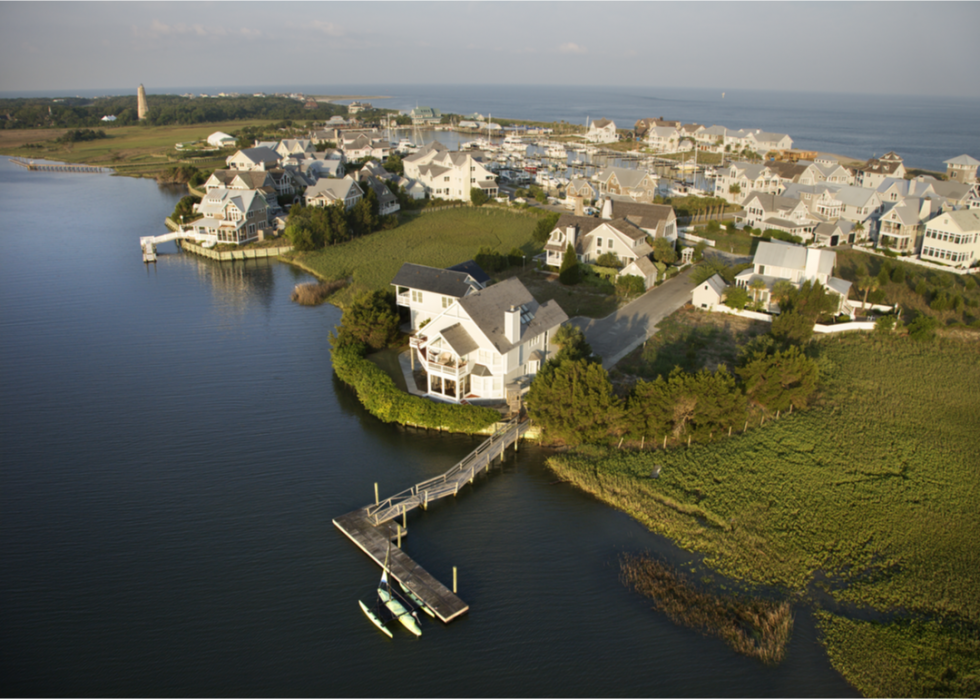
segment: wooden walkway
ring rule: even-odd
[[[20,158],[9,158],[10,162],[33,171],[63,172],[84,173],[106,173],[113,171],[109,168],[105,168],[97,166],[66,164],[40,164]]]
[[[469,610],[469,606],[397,547],[391,547],[390,543],[398,539],[399,528],[403,537],[406,533],[406,528],[391,520],[419,506],[426,507],[428,503],[440,498],[457,494],[467,481],[472,482],[475,475],[488,468],[495,457],[502,457],[507,447],[512,444],[516,447],[520,438],[530,426],[530,421],[520,422],[516,419],[508,422],[478,448],[442,476],[428,480],[379,503],[358,509],[334,519],[332,523],[380,566],[384,565],[385,558],[390,548],[389,574],[407,589],[417,595],[445,624]]]

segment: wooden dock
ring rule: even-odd
[[[26,160],[22,158],[9,158],[8,160],[13,163],[26,169],[33,171],[60,172],[85,173],[105,173],[112,172],[111,168],[106,168],[98,166],[67,164],[38,163],[31,160]]]
[[[385,500],[337,517],[332,523],[380,566],[384,565],[385,558],[390,548],[389,575],[418,597],[446,624],[470,609],[461,599],[415,562],[399,548],[390,546],[391,542],[406,534],[406,527],[391,520],[400,515],[407,522],[407,512],[419,506],[424,508],[434,500],[456,494],[481,471],[487,470],[494,459],[503,456],[508,446],[514,445],[516,451],[520,437],[530,428],[530,422],[515,419],[505,423],[486,441],[443,475],[423,482]]]

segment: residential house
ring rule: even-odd
[[[822,222],[817,224],[813,229],[813,243],[815,247],[833,247],[854,242],[854,223],[839,218],[838,220],[831,222]]]
[[[648,149],[654,152],[674,152],[678,150],[678,146],[682,135],[678,129],[672,126],[653,126],[645,131],[644,137],[644,141]]]
[[[849,242],[862,242],[876,233],[879,215],[884,211],[884,204],[879,193],[875,190],[853,185],[836,187],[835,197],[842,205],[840,217],[856,225],[853,229],[854,238]],[[860,224],[860,230],[857,225]]]
[[[757,129],[748,132],[745,137],[747,147],[762,154],[769,151],[776,150],[788,150],[792,148],[792,139],[786,134],[767,132]]]
[[[828,184],[793,184],[787,186],[781,196],[785,198],[796,198],[803,202],[813,218],[824,221],[835,220],[841,217],[843,209],[843,203],[836,198],[838,187]]]
[[[278,143],[275,151],[283,158],[296,154],[311,153],[315,151],[315,146],[311,139],[284,139]]]
[[[877,241],[878,247],[885,247],[899,252],[916,253],[920,250],[926,222],[939,212],[940,204],[930,199],[910,197],[899,203],[894,204],[881,215]]]
[[[201,234],[211,236],[215,242],[242,245],[262,238],[268,228],[268,203],[263,193],[257,190],[226,189],[220,188],[208,191],[199,203],[194,204],[193,210],[204,217],[186,225]]]
[[[436,198],[458,200],[469,200],[471,188],[479,188],[490,197],[497,197],[498,189],[495,176],[472,153],[466,152],[442,150],[416,154],[404,159],[405,175],[419,180],[425,186],[428,196]],[[416,160],[415,155],[423,156]]]
[[[421,200],[426,198],[426,189],[424,184],[417,180],[402,176],[396,176],[393,180],[394,184],[400,188],[404,188],[406,193],[415,200]]]
[[[578,178],[573,178],[566,187],[565,192],[567,198],[577,198],[581,200],[584,205],[590,205],[599,197],[598,192],[594,185],[586,179],[580,177]]]
[[[721,304],[726,290],[728,286],[719,274],[715,274],[707,280],[696,287],[692,293],[692,303],[695,308],[705,308],[709,309],[713,307]]]
[[[643,170],[610,166],[605,168],[596,175],[596,180],[599,186],[599,191],[601,195],[613,194],[626,195],[636,201],[652,203],[657,194],[658,183],[657,176]]]
[[[887,178],[903,179],[906,171],[901,157],[893,151],[878,158],[869,159],[865,165],[858,168],[855,174],[855,183],[860,186],[875,189]]]
[[[947,176],[951,180],[967,184],[974,184],[978,183],[977,172],[980,162],[968,155],[964,154],[943,162],[947,165]]]
[[[618,136],[614,122],[608,119],[603,118],[591,122],[585,136],[585,140],[590,143],[610,143],[618,141]]]
[[[270,171],[261,170],[247,171],[224,169],[214,171],[204,183],[204,189],[208,192],[215,189],[237,189],[266,190],[275,193],[275,184],[271,175]]]
[[[339,202],[343,203],[345,209],[349,210],[363,198],[363,191],[349,175],[341,179],[324,178],[318,180],[311,186],[306,189],[304,196],[307,206],[327,207]]]
[[[621,269],[617,276],[619,278],[630,276],[636,276],[642,278],[644,285],[644,289],[649,289],[655,286],[658,274],[658,270],[649,257],[639,257],[632,261]]]
[[[681,121],[665,120],[661,118],[646,118],[638,120],[635,124],[634,129],[635,136],[637,140],[644,140],[649,129],[655,127],[670,127],[675,129],[681,126]]]
[[[507,399],[525,392],[530,380],[557,349],[552,342],[555,332],[568,318],[555,300],[539,304],[519,280],[515,277],[458,298],[434,318],[411,339],[410,344],[427,376],[427,395],[452,402]]]
[[[837,313],[852,315],[852,309],[847,299],[852,283],[832,276],[836,260],[836,253],[828,250],[794,245],[780,241],[760,241],[753,258],[753,266],[739,273],[735,278],[736,285],[746,289],[771,312],[779,306],[771,296],[773,285],[780,280],[788,280],[798,289],[804,282],[819,283],[838,298]],[[758,289],[752,287],[755,279],[763,281],[763,287]]]
[[[801,184],[810,185],[814,184],[827,183],[845,185],[850,185],[854,183],[854,175],[848,170],[835,161],[828,161],[819,159],[813,162],[807,163],[804,171],[797,180]],[[800,160],[801,164],[805,162]]]
[[[233,155],[226,159],[227,168],[241,170],[268,170],[277,167],[281,158],[279,154],[274,150],[264,146],[244,149],[238,151]]]
[[[376,177],[370,175],[360,180],[366,186],[371,188],[374,192],[378,201],[379,211],[379,215],[384,216],[396,213],[400,210],[400,205],[397,198],[383,181]]]
[[[602,254],[613,253],[622,264],[626,265],[641,257],[646,257],[653,251],[647,240],[647,232],[625,219],[604,220],[592,217],[586,217],[563,214],[552,231],[545,246],[547,264],[556,267],[561,266],[568,244],[572,245],[580,262],[594,264]]]
[[[720,168],[715,183],[715,196],[719,197],[736,204],[742,204],[751,192],[778,194],[782,192],[784,186],[780,177],[765,164],[756,164],[744,162],[735,162],[724,168]]]
[[[805,174],[812,163],[805,161],[799,161],[795,162],[776,160],[770,160],[765,163],[767,168],[782,180],[784,186],[800,183],[802,178]]]
[[[805,241],[811,240],[813,229],[817,222],[810,214],[806,204],[801,200],[763,192],[751,191],[744,202],[745,220],[748,225],[765,230],[771,229],[783,231],[799,237]]]
[[[726,143],[728,128],[718,125],[713,125],[703,129],[696,134],[696,139],[700,149],[716,152],[722,152]]]
[[[920,258],[964,268],[972,266],[980,259],[980,209],[962,209],[943,213],[926,223]]]
[[[665,238],[673,242],[678,238],[677,216],[673,208],[667,205],[637,202],[628,197],[620,195],[607,195],[601,210],[601,218],[606,220],[623,219],[643,230],[650,238]]]
[[[341,138],[340,147],[348,161],[360,160],[371,156],[382,160],[391,154],[391,144],[382,138],[379,131],[368,131],[366,132],[345,132]]]
[[[441,123],[442,113],[437,109],[426,107],[415,107],[409,114],[412,120],[413,125],[433,125]]]
[[[489,278],[475,263],[462,269],[441,269],[410,263],[404,263],[391,283],[396,289],[396,305],[408,309],[410,326],[413,331],[419,330],[422,325],[442,312],[459,299],[484,288],[489,283]]]

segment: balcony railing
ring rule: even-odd
[[[398,306],[410,306],[410,292],[398,293],[396,300]]]
[[[470,363],[465,361],[458,362],[454,360],[434,361],[430,360],[426,362],[428,371],[432,375],[458,380],[470,373]]]

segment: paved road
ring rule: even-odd
[[[602,358],[604,368],[609,369],[657,332],[656,324],[691,300],[692,291],[695,285],[690,279],[694,267],[689,267],[683,273],[659,286],[652,289],[639,298],[603,319],[576,317],[570,321],[581,328],[594,352]]]

